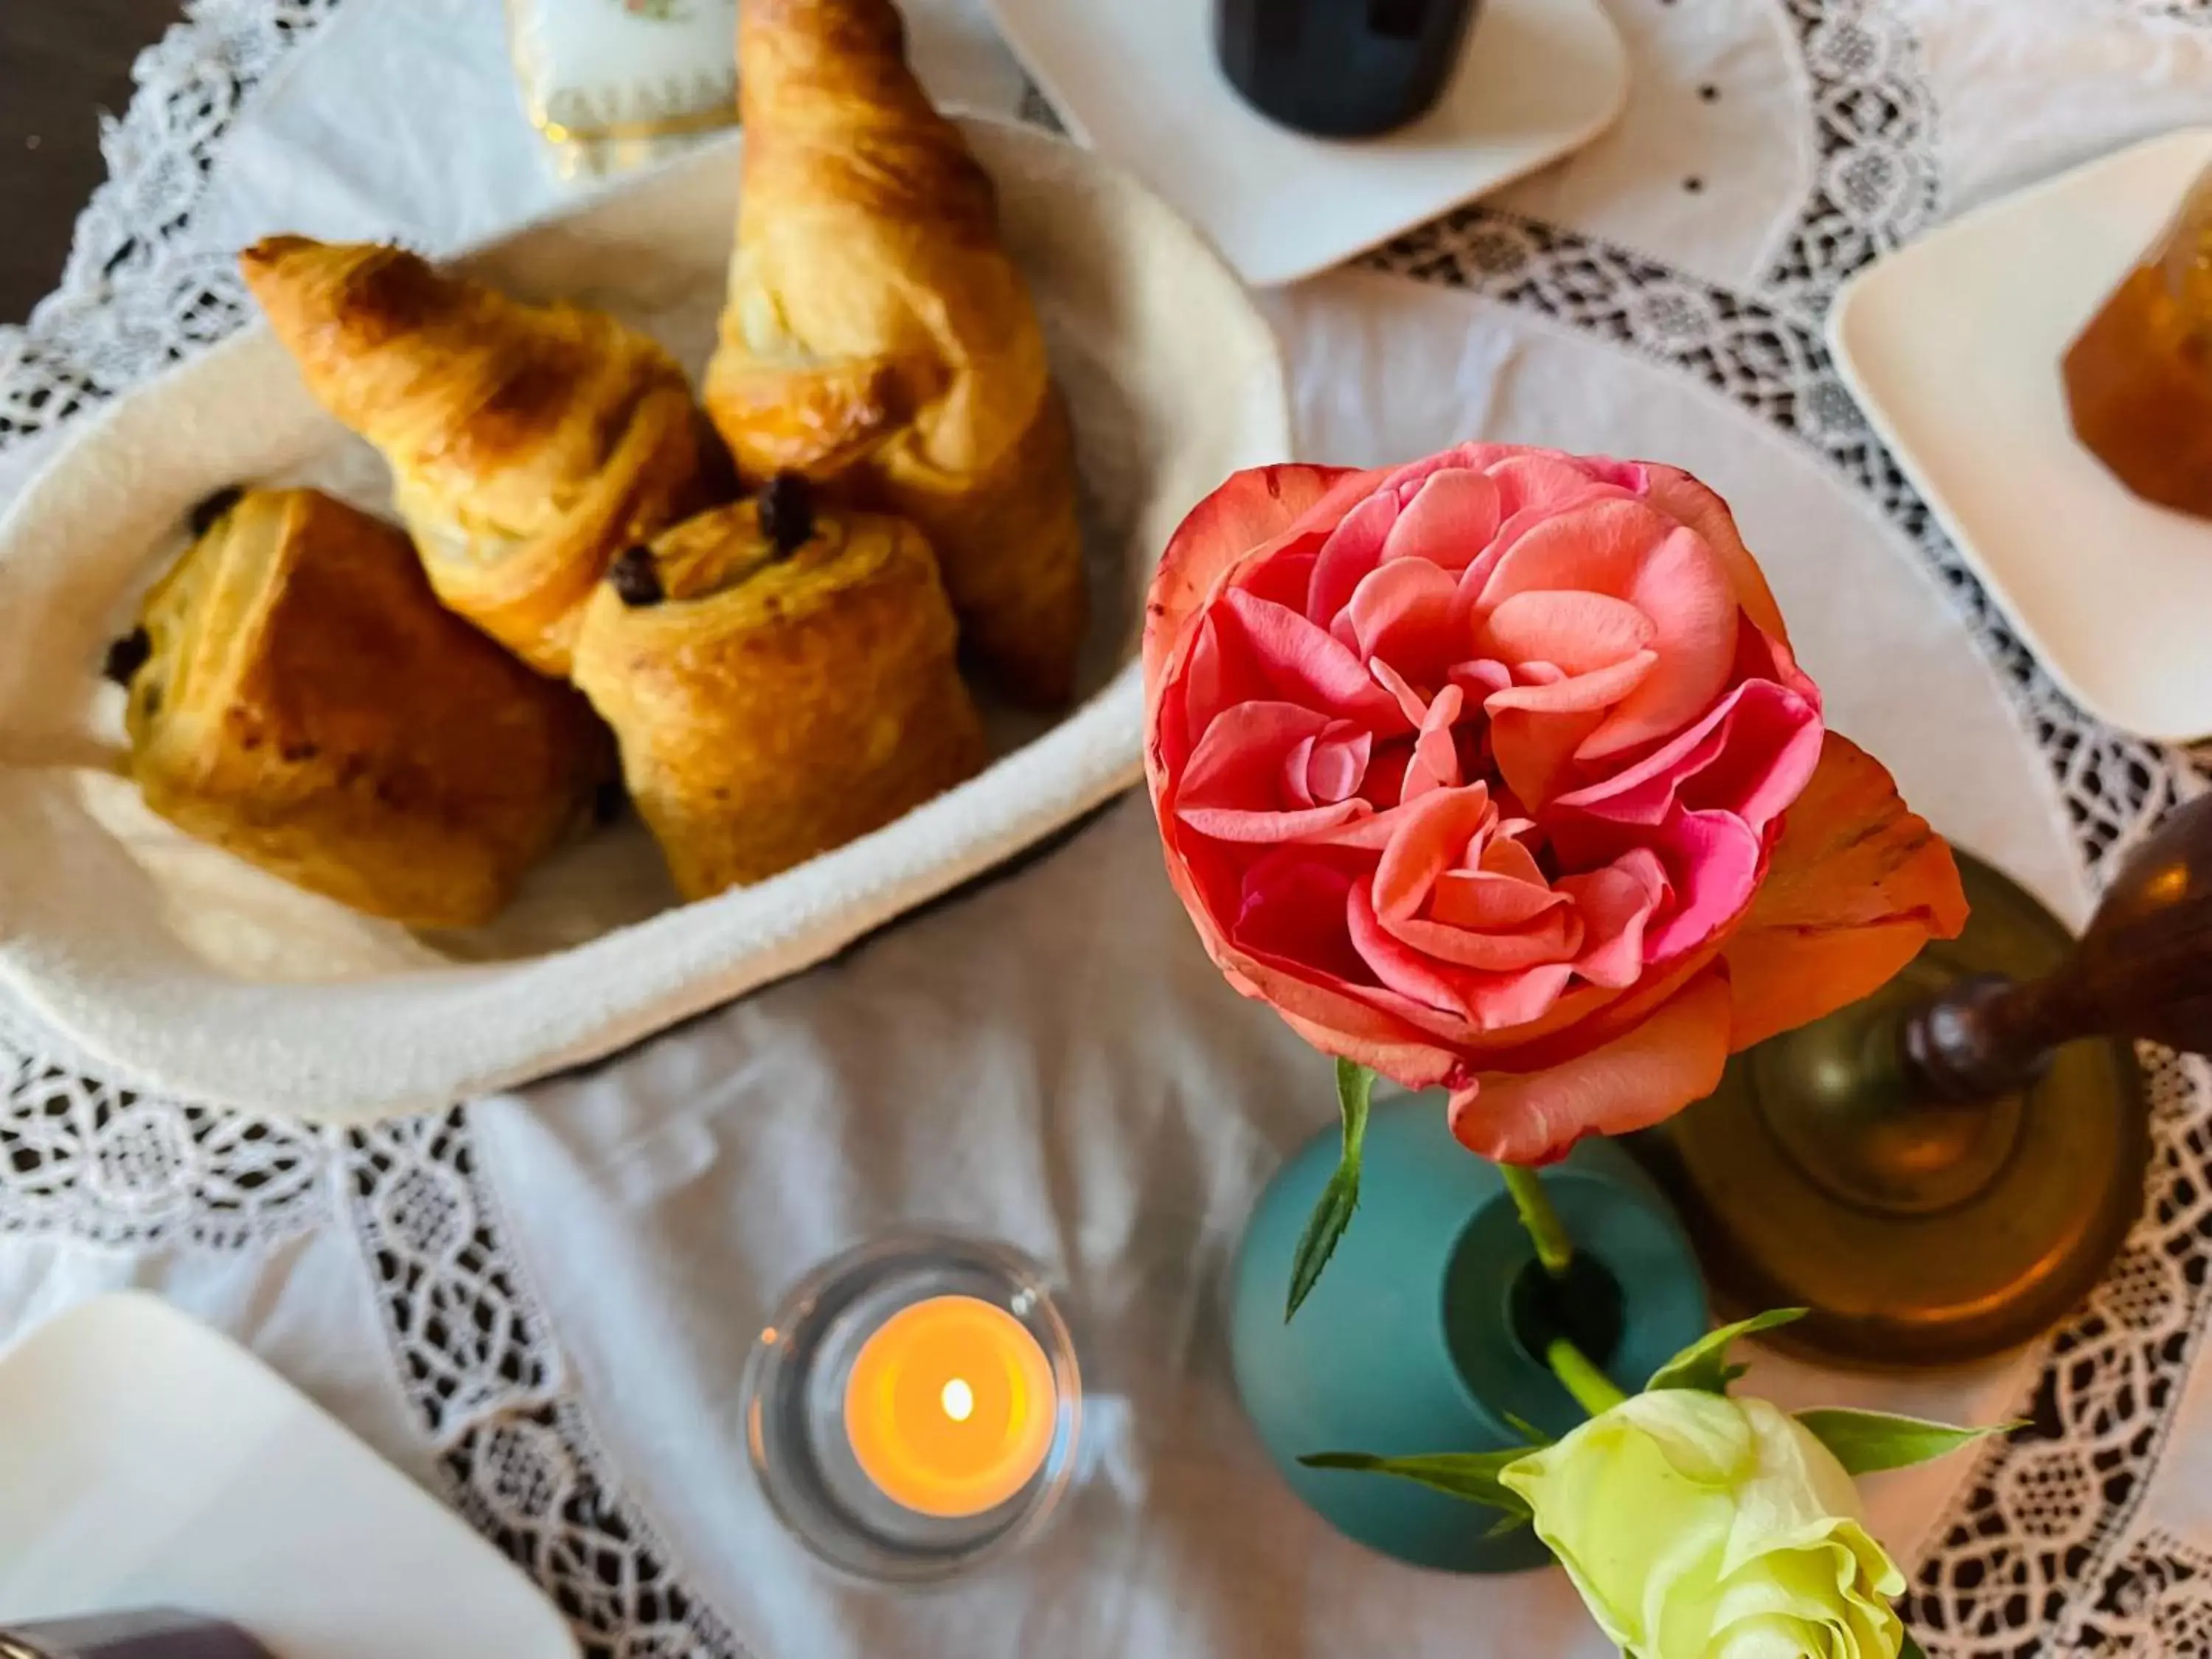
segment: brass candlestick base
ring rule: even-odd
[[[1996,870],[1961,854],[1958,862],[1972,914],[1961,939],[1931,944],[1895,981],[1861,1003],[1736,1056],[1717,1091],[1636,1145],[1682,1212],[1717,1301],[1742,1311],[1804,1305],[1812,1314],[1777,1335],[1824,1358],[1866,1366],[1929,1366],[1985,1356],[2026,1342],[2062,1317],[2097,1283],[2141,1208],[2149,1146],[2146,1094],[2129,1042],[2110,1035],[2065,1041],[2101,1014],[2068,997],[2122,896],[2124,874],[2082,947],[2033,896]]]

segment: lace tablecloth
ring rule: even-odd
[[[578,1076],[373,1131],[320,1132],[140,1093],[0,1002],[0,1340],[103,1288],[149,1285],[245,1340],[496,1540],[557,1598],[596,1655],[1472,1656],[1603,1651],[1556,1574],[1477,1584],[1414,1573],[1362,1555],[1289,1502],[1237,1417],[1219,1349],[1217,1284],[1246,1205],[1278,1158],[1329,1112],[1322,1068],[1267,1015],[1219,985],[1165,889],[1143,802],[1123,800],[1050,855],[846,956]],[[2068,703],[2004,627],[1844,394],[1819,336],[1836,284],[1870,258],[1965,205],[2136,137],[2212,117],[2212,8],[2197,0],[1609,0],[1635,61],[1636,90],[1620,127],[1575,161],[1267,301],[1289,352],[1309,454],[1372,464],[1477,434],[1662,457],[1697,469],[1735,501],[1842,726],[1892,762],[1915,804],[2077,919],[2114,854],[2203,775],[2189,757],[2106,731]],[[24,331],[0,330],[0,497],[15,489],[73,419],[238,325],[247,313],[228,251],[276,228],[454,246],[556,204],[562,192],[517,110],[494,5],[466,0],[203,0],[145,60],[61,288]],[[2030,1419],[2031,1430],[1978,1455],[1874,1485],[1876,1526],[1914,1565],[1910,1613],[1930,1655],[2212,1654],[2212,1447],[2197,1358],[2212,1292],[2212,1073],[2151,1052],[2159,1140],[2147,1215],[2106,1285],[2034,1351],[1971,1372],[1880,1382],[1762,1362],[1766,1392]],[[896,1218],[955,1218],[995,1230],[1048,1260],[1070,1283],[1097,1384],[1090,1479],[1066,1525],[1002,1573],[926,1598],[870,1595],[830,1583],[774,1528],[744,1470],[733,1397],[745,1345],[778,1290],[831,1250]],[[918,57],[939,97],[1048,118],[969,0],[914,0]]]

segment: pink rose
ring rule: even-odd
[[[1859,997],[1900,968],[1931,934],[1955,934],[1966,908],[1947,848],[1903,805],[1882,769],[1822,726],[1820,692],[1791,657],[1779,610],[1721,499],[1680,470],[1506,446],[1470,444],[1407,466],[1371,471],[1286,465],[1237,474],[1190,514],[1162,559],[1146,623],[1147,771],[1171,877],[1214,960],[1241,992],[1268,1000],[1310,1042],[1413,1086],[1449,1086],[1457,1137],[1491,1158],[1529,1164],[1559,1157],[1582,1135],[1645,1127],[1711,1091],[1729,1052]]]

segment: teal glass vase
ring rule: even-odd
[[[1300,1498],[1347,1536],[1409,1564],[1459,1572],[1504,1572],[1544,1565],[1551,1558],[1527,1528],[1492,1537],[1497,1513],[1395,1476],[1304,1467],[1301,1455],[1340,1450],[1389,1455],[1494,1450],[1527,1443],[1514,1419],[1557,1438],[1585,1418],[1528,1343],[1527,1332],[1563,1328],[1627,1392],[1707,1330],[1706,1294],[1688,1241],[1658,1191],[1615,1145],[1593,1138],[1541,1178],[1576,1247],[1577,1264],[1563,1303],[1554,1297],[1498,1169],[1453,1139],[1440,1093],[1377,1101],[1365,1136],[1360,1204],[1319,1282],[1292,1320],[1284,1316],[1296,1245],[1337,1159],[1339,1136],[1333,1127],[1297,1152],[1260,1197],[1241,1244],[1230,1288],[1234,1373],[1244,1407],[1277,1468]]]

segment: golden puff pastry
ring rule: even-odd
[[[111,648],[106,672],[126,686],[131,774],[152,810],[188,832],[286,879],[369,914],[426,927],[471,926],[489,920],[510,897],[526,870],[579,822],[613,769],[608,735],[573,689],[536,674],[436,601],[405,534],[314,490],[251,491],[203,516],[204,533],[145,599],[137,629]]]
[[[621,556],[586,610],[575,653],[574,679],[617,732],[630,796],[659,841],[678,890],[690,900],[760,880],[882,826],[975,772],[986,757],[979,717],[955,666],[957,627],[928,545],[913,526],[890,517],[813,510],[802,479],[786,475],[757,501],[712,509]]]
[[[789,468],[830,484],[842,501],[913,520],[934,549],[967,641],[1011,695],[1035,705],[1055,705],[1070,696],[1086,612],[1072,441],[1032,303],[999,237],[994,190],[953,125],[934,111],[906,64],[899,17],[889,0],[747,0],[739,13],[738,60],[744,143],[736,248],[720,337],[703,389],[708,410],[750,482]]]
[[[264,239],[240,256],[247,282],[319,402],[383,452],[395,475],[395,498],[441,599],[547,674],[566,675],[578,611],[616,552],[662,526],[732,494],[726,459],[703,422],[678,365],[652,339],[600,313],[569,304],[526,305],[476,282],[440,273],[414,253],[377,245],[326,245],[297,235]]]

